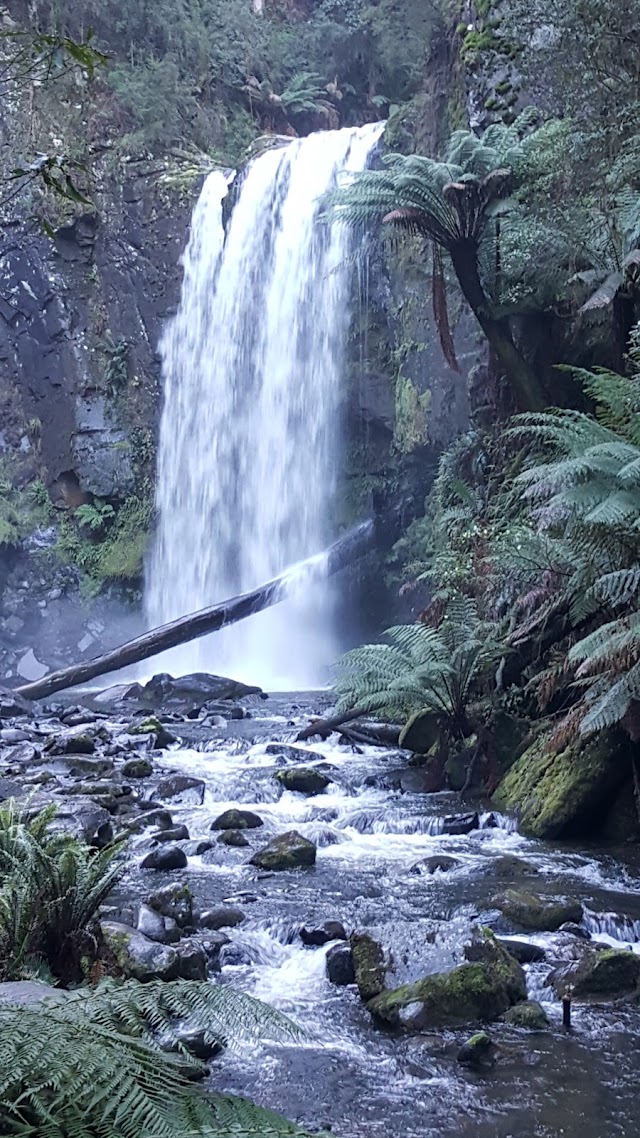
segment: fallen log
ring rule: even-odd
[[[307,559],[290,568],[279,576],[249,592],[186,616],[152,630],[99,657],[53,672],[39,680],[23,685],[15,690],[26,699],[42,699],[64,689],[86,683],[98,677],[142,661],[183,643],[196,639],[246,618],[284,600],[292,594],[293,587],[307,576],[309,580],[320,579],[344,569],[364,555],[373,542],[375,531],[373,522],[365,522],[339,539],[324,553]]]

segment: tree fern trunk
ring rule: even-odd
[[[491,306],[479,277],[476,242],[466,241],[458,243],[449,250],[453,266],[462,292],[480,325],[515,394],[515,398],[519,411],[544,409],[545,403],[542,385],[534,370],[515,345],[508,322],[505,318],[496,318],[491,315]]]

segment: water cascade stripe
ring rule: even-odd
[[[184,264],[184,280],[179,311],[167,328],[161,344],[165,399],[160,435],[157,502],[160,524],[148,574],[146,608],[150,628],[254,587],[325,546],[332,535],[331,514],[341,447],[339,409],[350,308],[350,234],[341,224],[320,220],[323,197],[343,175],[363,169],[382,132],[382,123],[365,127],[318,133],[264,153],[244,173],[225,238],[221,219],[227,182],[221,172],[209,176],[195,209]],[[205,670],[242,677],[267,687],[303,687],[320,682],[339,645],[332,625],[329,586],[316,583],[312,592],[304,588],[277,611],[263,613],[220,635],[172,651],[162,666],[177,672]]]

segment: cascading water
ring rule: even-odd
[[[319,133],[265,153],[252,163],[244,177],[225,240],[221,218],[227,180],[218,172],[208,178],[194,213],[179,312],[167,329],[161,345],[166,397],[160,435],[158,490],[159,530],[149,572],[146,615],[153,627],[259,585],[297,561],[323,549],[330,535],[330,510],[335,487],[340,435],[338,410],[349,316],[349,232],[339,224],[319,221],[323,196],[343,174],[362,170],[382,131],[382,123],[367,127]],[[162,663],[175,672],[206,670],[242,677],[270,688],[311,686],[323,681],[323,670],[336,653],[328,585],[316,582],[311,591],[302,588],[283,604],[215,636],[170,652]]]

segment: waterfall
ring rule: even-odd
[[[362,170],[384,127],[379,125],[319,133],[262,154],[246,170],[225,236],[221,220],[227,181],[220,172],[209,176],[194,212],[184,263],[184,280],[179,311],[166,330],[161,344],[165,399],[160,434],[157,496],[158,532],[149,568],[146,602],[149,624],[158,625],[259,585],[297,561],[322,550],[331,534],[331,512],[340,453],[339,405],[349,318],[351,237],[343,225],[319,221],[323,195],[344,175]],[[311,591],[302,584],[284,604],[203,640],[171,651],[161,665],[174,673],[202,670],[227,674],[273,688],[314,686],[324,681],[327,666],[338,650],[328,583],[315,583]]]

